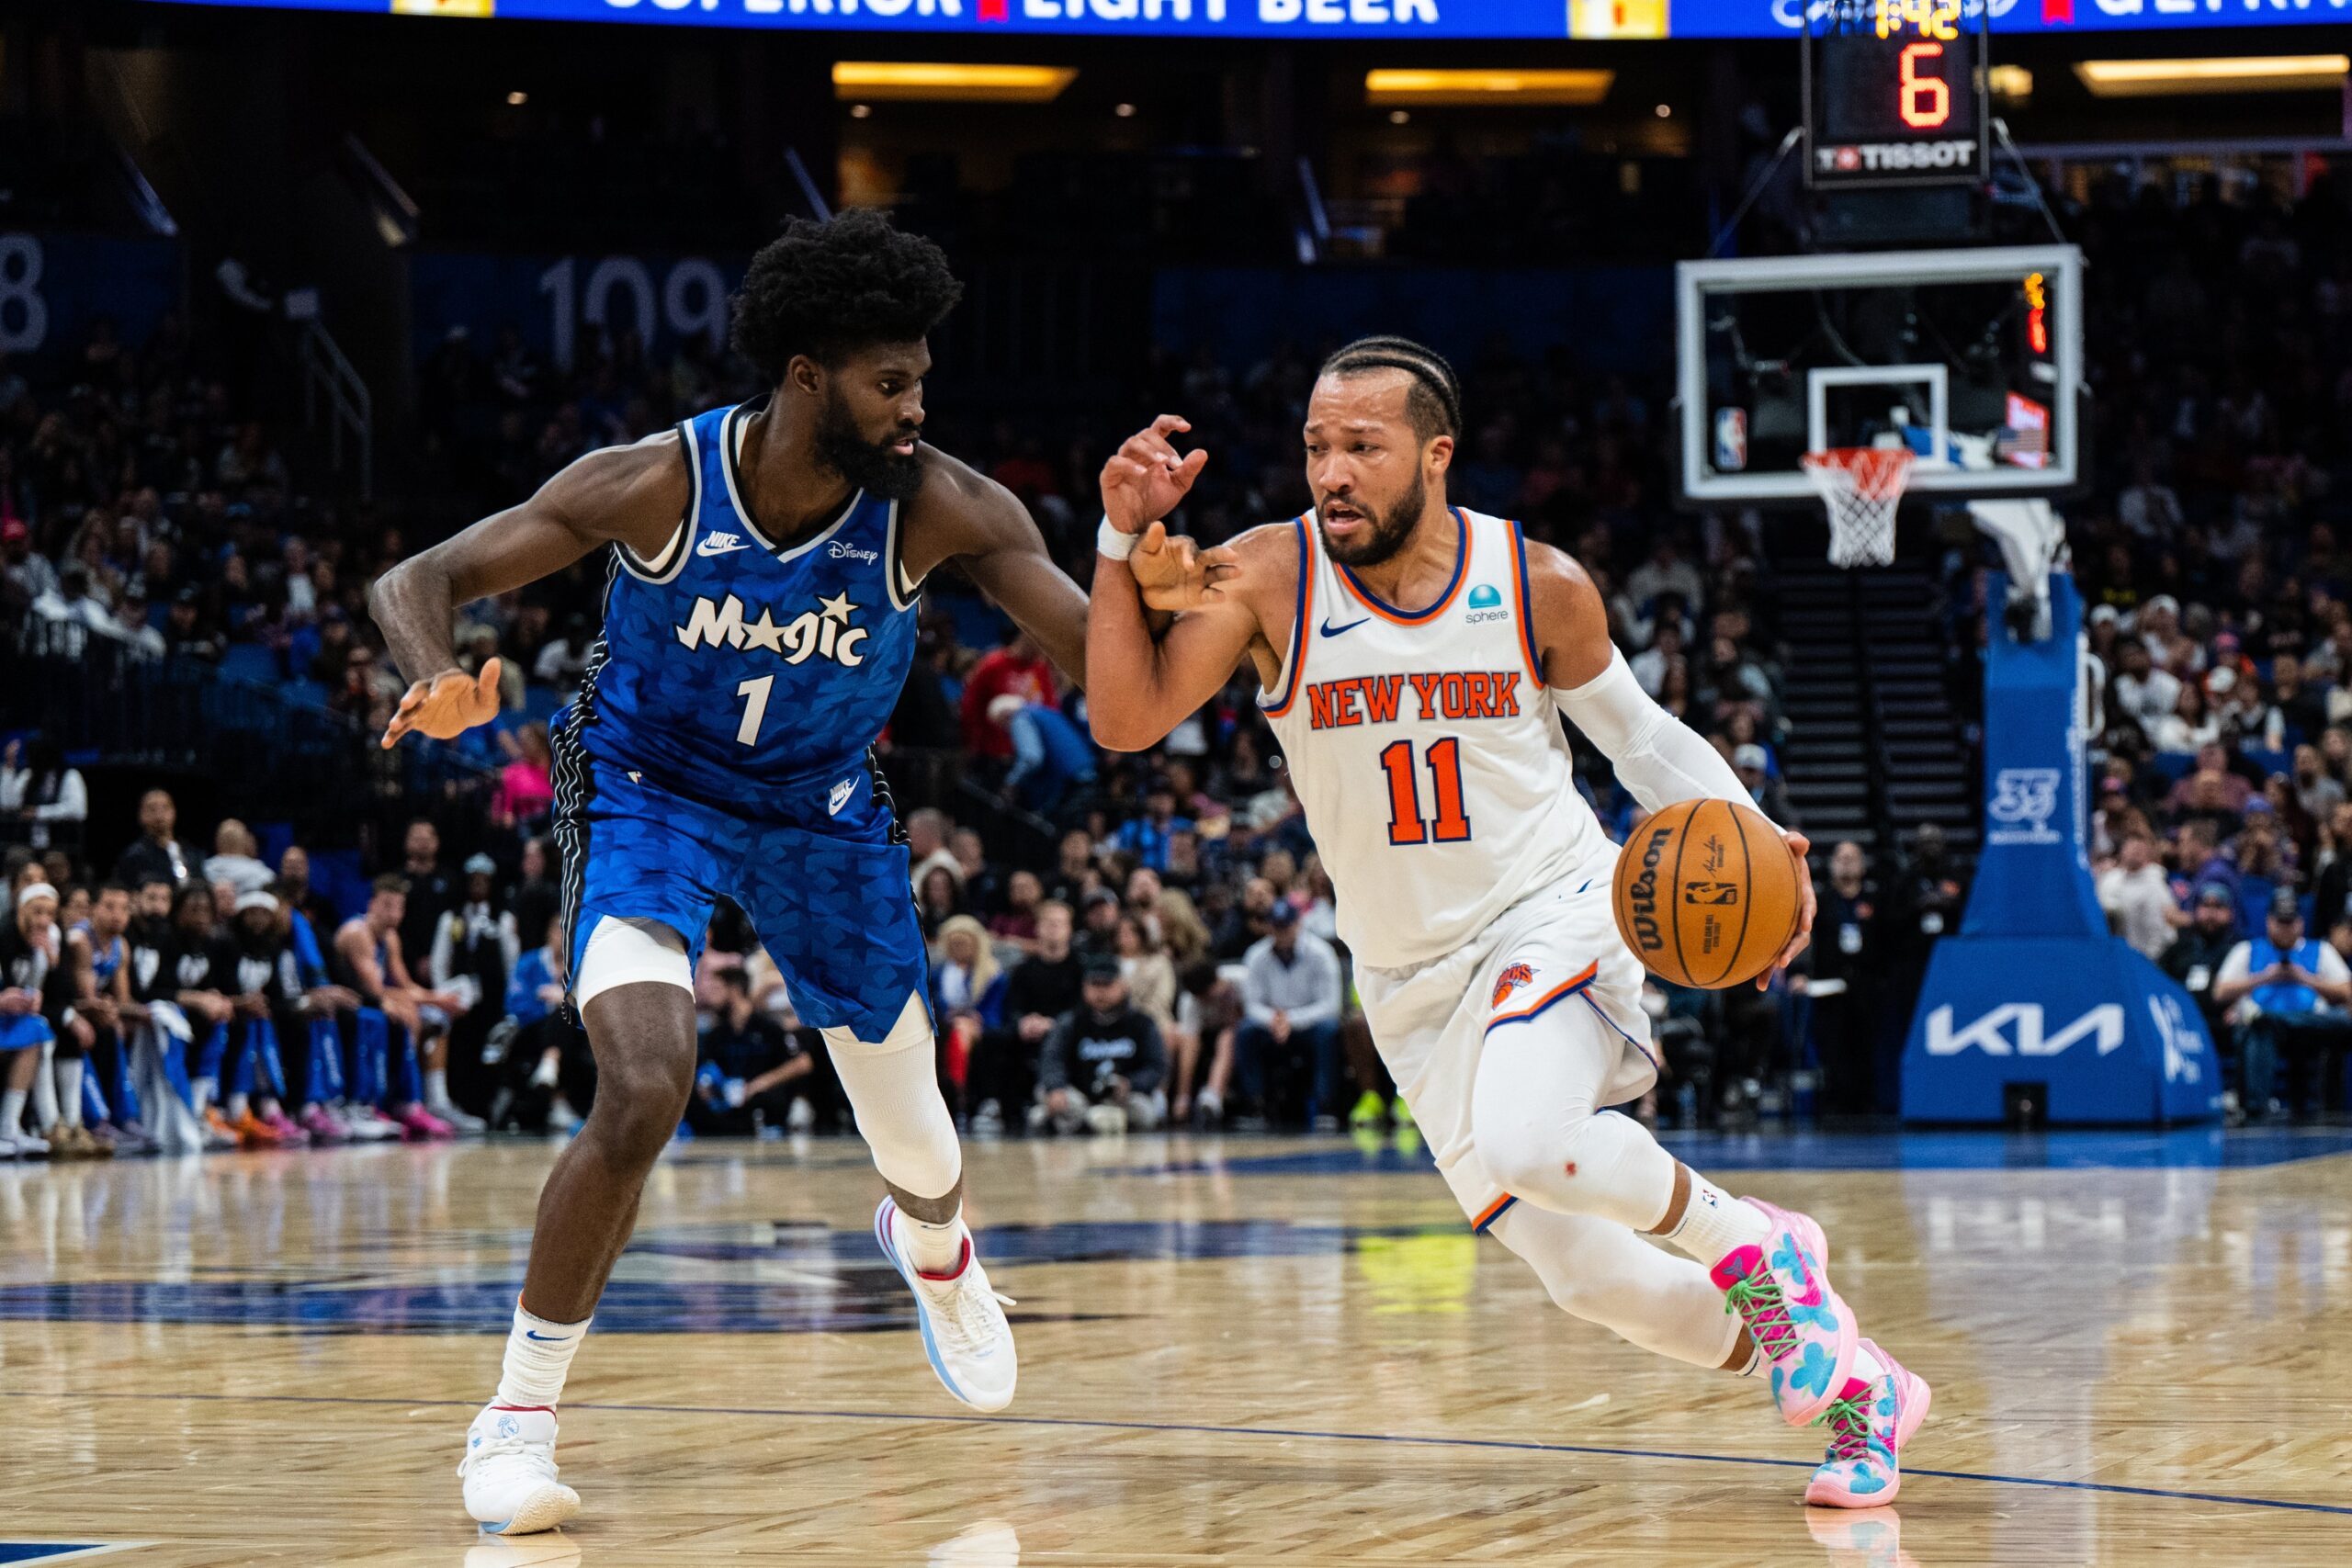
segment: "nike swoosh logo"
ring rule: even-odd
[[[1321,635],[1327,637],[1340,636],[1366,623],[1371,617],[1363,617],[1344,625],[1337,626],[1327,616],[1321,626]]]
[[[706,540],[696,547],[695,554],[699,557],[708,558],[741,550],[748,547],[746,543],[739,540],[733,543],[717,544],[717,547],[713,547],[717,541]]]
[[[535,1341],[561,1343],[568,1341],[568,1337],[559,1336],[540,1336],[534,1331],[526,1330],[526,1338]]]

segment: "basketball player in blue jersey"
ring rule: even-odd
[[[634,445],[584,456],[525,502],[402,564],[377,582],[371,604],[395,660],[413,682],[386,735],[454,736],[496,713],[499,671],[459,671],[451,638],[458,606],[517,588],[610,546],[605,632],[555,732],[556,838],[565,856],[563,941],[600,1077],[593,1112],[549,1173],[495,1398],[472,1423],[461,1473],[467,1509],[490,1532],[549,1529],[577,1512],[579,1496],[557,1480],[555,1405],[599,1294],[631,1231],[643,1179],[681,1120],[696,1063],[692,975],[715,898],[729,896],[748,913],[804,1019],[820,1028],[888,1192],[874,1218],[878,1242],[912,1289],[928,1359],[952,1395],[983,1412],[1003,1408],[1015,1392],[1015,1347],[960,1215],[960,1149],[936,1080],[923,942],[910,897],[909,855],[871,754],[913,658],[919,585],[952,559],[1074,679],[1083,682],[1087,604],[1010,492],[922,442],[928,336],[961,293],[938,248],[861,210],[821,224],[797,220],[753,260],[736,307],[735,344],[775,390]],[[1147,603],[1172,612],[1198,601],[1201,570],[1182,543],[1137,557]]]

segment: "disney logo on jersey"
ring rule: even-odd
[[[867,564],[872,564],[878,560],[879,552],[870,548],[865,548],[848,541],[834,541],[828,552],[832,559],[855,559]]]
[[[764,649],[777,654],[795,666],[817,656],[851,669],[865,662],[861,648],[869,636],[867,628],[849,624],[859,608],[845,593],[820,599],[820,609],[805,611],[788,622],[778,624],[765,606],[755,622],[744,621],[745,605],[734,593],[717,603],[706,596],[696,598],[685,625],[674,628],[679,641],[688,649],[725,646],[735,650]]]
[[[1470,671],[1370,675],[1315,682],[1307,686],[1311,729],[1398,722],[1400,706],[1409,690],[1420,721],[1517,717],[1521,712],[1519,694],[1520,671]]]

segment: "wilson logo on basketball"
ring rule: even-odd
[[[1664,942],[1657,916],[1657,867],[1671,835],[1671,829],[1659,829],[1647,832],[1639,871],[1630,887],[1628,902],[1634,942],[1643,952],[1653,953],[1663,951]]]
[[[1532,983],[1534,976],[1531,966],[1524,964],[1512,964],[1501,973],[1495,987],[1490,1006],[1498,1009],[1513,992]]]

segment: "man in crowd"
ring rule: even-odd
[[[494,1037],[502,1042],[503,1079],[489,1117],[493,1127],[519,1126],[559,1133],[573,1132],[580,1124],[582,1110],[593,1103],[594,1070],[584,1032],[565,1012],[568,964],[560,917],[542,922],[543,944],[520,955],[505,989],[505,1017]]]
[[[2283,1107],[2274,1094],[2275,1065],[2282,1053],[2289,1060],[2295,1109],[2301,1111],[2308,1086],[2307,1064],[2319,1063],[2323,1102],[2341,1098],[2335,1082],[2347,1038],[2351,1038],[2352,970],[2331,944],[2307,935],[2296,894],[2284,887],[2274,894],[2263,933],[2233,946],[2213,982],[2213,1001],[2223,1011],[2237,1010],[2244,1106],[2250,1118],[2275,1113]]]
[[[1875,1043],[1878,1023],[1878,977],[1883,961],[1880,891],[1868,880],[1865,852],[1853,840],[1840,840],[1830,852],[1827,875],[1819,886],[1807,991],[1812,999],[1811,1032],[1821,1075],[1823,1108],[1831,1114],[1860,1115],[1871,1112],[1877,1104]]]
[[[1770,773],[1770,757],[1764,747],[1752,741],[1736,746],[1732,759],[1735,771],[1757,807],[1770,820],[1789,827],[1796,824],[1797,817],[1784,784]]]
[[[224,818],[215,830],[214,853],[204,861],[201,870],[208,885],[229,884],[239,896],[266,889],[274,880],[268,866],[258,858],[258,843],[244,823],[235,818]]]
[[[380,1011],[396,1035],[388,1042],[386,1083],[369,1086],[353,1085],[354,1094],[381,1093],[393,1118],[415,1138],[453,1137],[457,1128],[428,1107],[435,1097],[446,1103],[446,1031],[459,999],[429,990],[413,980],[405,960],[406,881],[395,874],[377,878],[366,911],[344,924],[334,936],[334,952],[345,984],[359,996],[364,1007]],[[423,1067],[422,1092],[409,1083],[401,1052],[412,1052]]]
[[[2214,1003],[2213,982],[2237,942],[2234,899],[2228,886],[2215,882],[2199,886],[2189,923],[2179,931],[2157,962],[2164,972],[2188,991],[2199,1009],[2211,1038],[2219,1045],[2232,1039],[2222,1008]]]
[[[695,1090],[686,1106],[687,1123],[697,1135],[754,1136],[764,1127],[807,1128],[814,1120],[813,1108],[803,1093],[815,1059],[805,1044],[754,1005],[744,966],[729,966],[717,974],[722,998],[718,1011],[701,1030]]]
[[[2160,958],[2173,942],[2176,930],[2190,922],[2176,902],[2167,874],[2157,859],[2154,837],[2143,829],[2134,828],[2125,833],[2119,846],[2117,863],[2099,873],[2096,893],[2114,929],[2135,951],[2153,961]]]
[[[478,1066],[487,1033],[503,1015],[508,978],[520,957],[518,929],[514,914],[498,904],[496,890],[496,864],[488,854],[477,852],[466,862],[463,897],[435,923],[427,968],[430,985],[465,1003],[451,1029],[451,1055],[469,1072]],[[479,1131],[479,1121],[452,1103],[447,1108],[430,1105],[435,1113],[463,1131]]]
[[[1270,933],[1248,950],[1242,990],[1245,1017],[1236,1034],[1237,1066],[1243,1096],[1255,1106],[1256,1120],[1237,1119],[1237,1128],[1260,1130],[1301,1076],[1308,1077],[1307,1111],[1317,1131],[1336,1131],[1341,1101],[1341,1051],[1338,1027],[1342,1009],[1340,964],[1335,951],[1327,941],[1302,929],[1297,909],[1286,900],[1276,900],[1267,915]]]
[[[420,818],[408,825],[403,842],[403,863],[400,874],[406,883],[407,891],[400,930],[403,953],[424,962],[431,952],[441,918],[459,902],[455,881],[441,864],[441,840],[433,822]]]
[[[141,836],[123,851],[115,866],[113,879],[127,888],[135,887],[157,876],[175,886],[190,878],[198,861],[192,851],[175,840],[176,810],[173,797],[162,789],[151,789],[141,796],[139,808]]]
[[[1176,815],[1176,795],[1170,781],[1163,774],[1155,774],[1148,785],[1145,799],[1145,814],[1123,823],[1115,838],[1118,847],[1133,856],[1137,863],[1156,872],[1166,869],[1170,840],[1175,832],[1193,830],[1193,821]]]
[[[1100,953],[1085,960],[1080,1006],[1064,1017],[1046,1040],[1039,1063],[1040,1100],[1031,1111],[1032,1130],[1047,1128],[1068,1135],[1087,1128],[1104,1133],[1152,1130],[1165,1122],[1167,1059],[1164,1039],[1156,1022],[1133,1005],[1117,958]]]
[[[975,1109],[972,1129],[978,1134],[1003,1132],[1008,1110],[1017,1114],[1033,1100],[1041,1051],[1059,1019],[1072,1012],[1081,1003],[1081,961],[1072,953],[1072,918],[1069,905],[1050,899],[1036,906],[1035,952],[1008,974],[1001,1010],[1004,1023],[983,1033],[967,1073],[967,1093]]]
[[[983,656],[971,669],[961,699],[966,750],[987,763],[1001,766],[1013,756],[1012,738],[990,714],[997,697],[1012,694],[1027,704],[1052,705],[1057,694],[1054,671],[1036,642],[1025,631],[1017,633],[1009,643]]]

